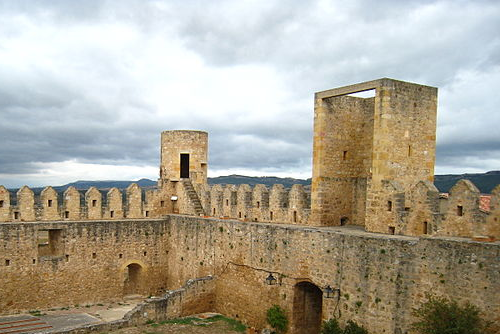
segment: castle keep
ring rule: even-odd
[[[322,320],[337,316],[343,322],[352,319],[363,325],[372,333],[407,333],[412,319],[411,310],[423,301],[427,292],[449,296],[478,305],[486,317],[500,327],[500,242],[493,241],[500,236],[500,185],[492,191],[489,211],[480,208],[480,191],[469,181],[461,180],[443,197],[433,185],[437,100],[437,88],[384,78],[316,93],[314,109],[313,179],[310,193],[298,184],[288,189],[283,186],[207,185],[208,134],[201,131],[164,131],[161,136],[160,176],[156,189],[143,190],[134,183],[123,192],[115,187],[104,194],[94,187],[84,192],[71,187],[61,195],[49,186],[37,196],[25,185],[15,195],[0,185],[0,313],[8,314],[20,310],[116,300],[128,294],[162,295],[165,291],[182,287],[187,280],[199,281],[175,304],[148,304],[149,311],[141,313],[137,322],[205,311],[217,311],[259,328],[265,327],[265,311],[274,304],[282,305],[291,321],[290,333],[316,333]],[[371,90],[375,96],[365,98],[352,94]],[[334,288],[335,298],[326,298],[326,286]],[[277,284],[267,285],[264,279],[271,274]],[[195,280],[209,275],[209,280]]]

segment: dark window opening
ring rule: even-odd
[[[410,207],[406,207],[403,209],[407,212],[411,211],[410,210]]]
[[[457,215],[459,216],[463,216],[463,206],[459,206],[461,205],[457,206]]]
[[[15,213],[14,211],[14,219],[18,220],[20,217],[20,213],[16,211]]]
[[[412,153],[411,145],[408,145],[408,157],[410,157]]]
[[[428,234],[428,224],[425,220],[425,222],[423,222],[423,234]]]
[[[50,198],[47,203],[47,205],[48,207],[52,207],[52,201]]]
[[[254,218],[254,221],[257,222],[259,220],[256,218]]]
[[[273,218],[273,213],[274,212],[270,211],[270,219],[272,222]]]
[[[297,211],[293,211],[293,222],[297,222]]]
[[[213,208],[213,214],[215,217],[216,213],[216,208]]]
[[[348,155],[348,151],[343,151],[342,158],[344,161],[347,160]]]
[[[92,253],[92,258],[95,259],[97,258],[97,254],[96,253]]]
[[[65,257],[66,262],[69,262],[69,255],[66,254]]]
[[[392,211],[392,201],[388,200],[390,201],[387,201],[387,211]]]
[[[123,254],[120,253],[119,256],[120,259],[123,258]]]
[[[340,220],[340,226],[344,226],[347,225],[349,220],[348,217],[342,217]]]
[[[160,206],[163,207],[164,207],[165,203],[166,202],[162,200],[161,202],[160,200]]]
[[[64,216],[66,219],[69,218],[69,211],[65,211]]]
[[[240,211],[238,215],[240,219],[241,217],[242,219],[242,213]]]
[[[146,256],[147,254],[146,250],[145,252],[144,250],[143,255]]]
[[[145,217],[149,217],[149,211],[145,211]]]
[[[260,208],[260,201],[257,201],[256,204],[257,204],[257,208]]]
[[[7,259],[5,261],[5,266],[9,266],[10,265],[10,261],[11,260]]]
[[[394,235],[395,233],[395,227],[391,226],[389,226],[389,234],[390,234]]]
[[[96,207],[97,203],[97,200],[92,200],[92,207]]]
[[[3,208],[4,206],[4,200],[0,200],[0,208]]]
[[[32,262],[34,264],[36,264],[36,259],[33,259]]]
[[[226,199],[226,206],[229,206],[229,201],[230,200]]]
[[[114,211],[110,211],[110,218],[113,218],[114,216]]]
[[[190,171],[189,170],[189,154],[180,154],[180,178],[189,178]]]

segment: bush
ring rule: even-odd
[[[441,297],[429,296],[428,301],[422,304],[418,309],[414,309],[412,313],[418,320],[411,325],[413,329],[422,334],[441,334],[445,333],[454,334],[483,334],[490,333],[489,328],[490,324],[482,319],[479,314],[480,312],[478,308],[468,302],[464,306],[460,306],[456,301]]]
[[[363,327],[358,325],[353,321],[349,320],[344,330],[343,334],[368,334],[367,330]]]
[[[329,320],[324,322],[321,329],[320,334],[368,334],[367,330],[353,321],[351,320],[348,321],[346,326],[343,330],[340,326],[336,318],[333,318]]]
[[[341,334],[344,332],[343,331],[340,327],[336,318],[333,318],[323,322],[320,334]]]
[[[287,328],[288,324],[288,320],[284,310],[279,306],[277,305],[273,305],[272,307],[268,309],[267,314],[267,321],[272,328],[276,330],[277,333],[286,333]]]

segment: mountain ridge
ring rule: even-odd
[[[434,185],[441,192],[449,192],[450,188],[460,179],[467,179],[474,183],[481,193],[489,194],[496,185],[500,184],[500,170],[481,173],[447,174],[439,175],[435,175]],[[234,174],[231,175],[208,178],[208,184],[235,184],[233,185],[248,184],[252,186],[259,184],[263,184],[269,187],[275,184],[283,184],[286,188],[290,188],[294,184],[300,184],[304,186],[311,186],[311,178],[305,179],[301,179],[289,177],[284,178],[272,176],[265,176],[259,177]],[[152,188],[156,186],[158,182],[145,178],[135,181],[113,180],[92,181],[90,180],[81,180],[60,186],[52,186],[56,191],[60,193],[64,192],[68,187],[73,186],[79,190],[85,190],[93,186],[101,190],[110,189],[114,187],[124,190],[132,183],[136,183],[143,188]],[[33,187],[32,189],[37,195],[45,188],[43,187]],[[11,188],[11,193],[16,191],[20,188]]]

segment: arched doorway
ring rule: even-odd
[[[294,333],[299,334],[312,334],[319,333],[321,327],[322,317],[322,290],[315,285],[309,282],[300,282],[295,285],[294,290],[293,313],[293,323]]]
[[[124,295],[140,294],[141,290],[142,272],[142,266],[136,263],[131,263],[126,267],[124,287]]]

